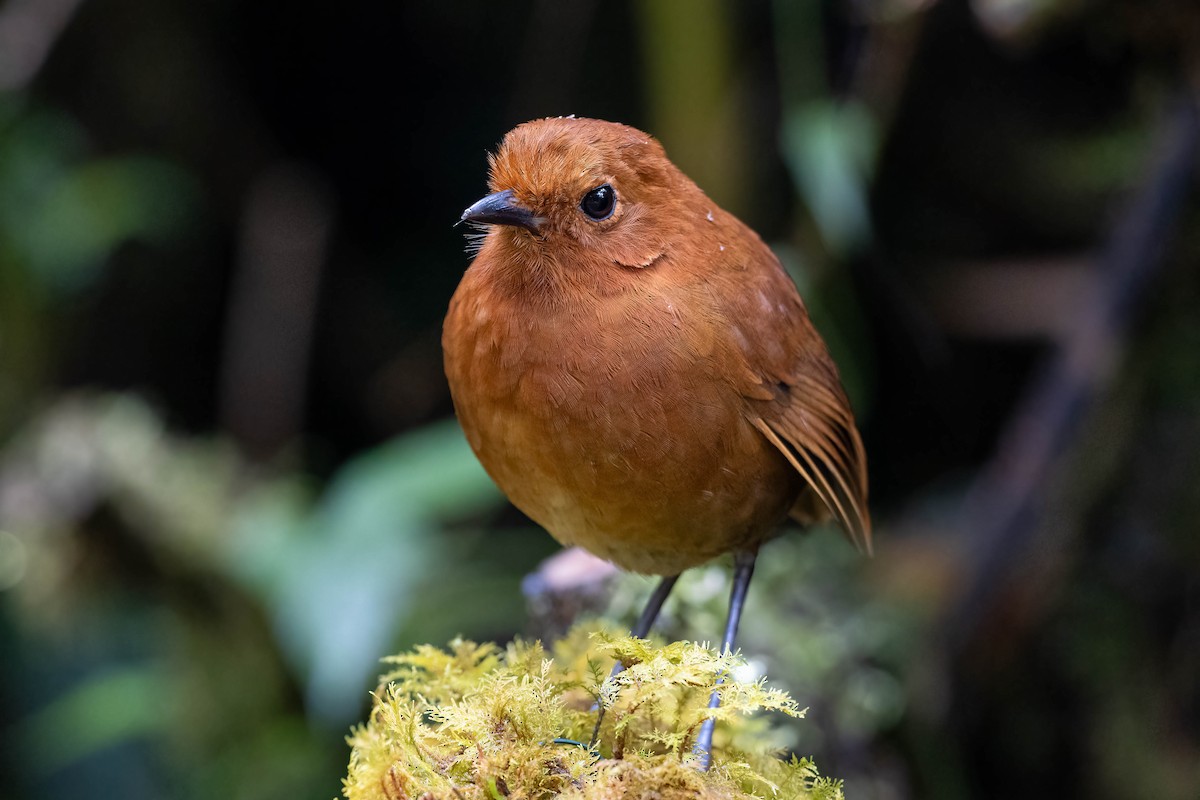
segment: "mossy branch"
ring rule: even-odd
[[[743,662],[738,655],[721,656],[694,643],[676,642],[664,646],[603,631],[592,633],[578,625],[548,653],[540,642],[517,642],[505,648],[455,639],[445,650],[426,645],[386,660],[395,668],[382,678],[370,719],[347,738],[353,749],[343,791],[348,800],[494,800],[561,797],[594,800],[613,798],[764,798],[833,800],[842,798],[840,782],[821,777],[809,759],[781,759],[771,744],[769,727],[751,712],[769,710],[799,717],[804,713],[786,693],[767,687],[764,681],[744,682],[733,677]],[[712,714],[721,721],[712,770],[699,772],[690,748],[699,723]],[[592,705],[598,700],[608,709],[596,749],[586,747],[597,717]],[[720,709],[707,709],[708,697],[722,674]],[[611,679],[607,677],[614,659],[622,660],[627,669]]]

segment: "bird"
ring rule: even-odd
[[[477,228],[473,257],[450,301],[442,336],[444,365],[455,413],[476,458],[513,504],[565,546],[579,546],[629,572],[662,576],[632,634],[645,638],[680,573],[731,552],[735,568],[721,652],[732,652],[757,553],[790,516],[804,527],[833,519],[860,550],[871,553],[866,453],[839,372],[794,283],[772,251],[753,230],[715,203],[671,161],[657,139],[629,125],[568,115],[534,120],[513,128],[489,157],[489,193],[464,211],[459,220]],[[711,764],[712,717],[701,726],[694,747],[704,770]]]

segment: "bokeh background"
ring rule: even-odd
[[[870,452],[877,557],[863,560],[832,530],[773,542],[752,591],[742,644],[757,666],[811,709],[787,740],[860,798],[1200,797],[1200,210],[1196,197],[1200,10],[1191,0],[712,0],[305,3],[166,0],[10,0],[0,5],[0,798],[332,798],[349,757],[342,736],[365,713],[381,656],[421,642],[551,633],[578,607],[629,619],[652,583],[643,578],[587,579],[557,598],[526,576],[557,548],[495,492],[454,426],[439,350],[440,320],[468,257],[455,219],[485,191],[485,152],[521,120],[570,113],[624,121],[652,132],[711,197],[761,231],[793,274],[843,370]],[[715,639],[724,610],[727,564],[690,574],[667,610],[666,635]]]

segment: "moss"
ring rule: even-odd
[[[387,660],[394,669],[383,677],[369,721],[355,728],[348,740],[353,749],[342,793],[350,800],[493,800],[559,797],[592,800],[615,798],[810,798],[828,800],[842,797],[840,782],[821,777],[807,759],[782,759],[774,748],[770,726],[754,711],[771,710],[797,717],[804,713],[787,694],[767,687],[762,680],[747,682],[728,677],[719,687],[723,705],[714,712],[706,708],[709,695],[720,675],[735,675],[743,662],[738,655],[721,657],[697,644],[677,642],[662,646],[605,631],[590,633],[579,625],[547,652],[540,642],[515,642],[507,648],[455,639],[445,650],[426,645]],[[691,752],[694,738],[705,717],[716,714],[718,730],[712,770],[700,773]],[[597,699],[607,710],[596,748],[586,747],[595,725]],[[607,677],[615,658],[628,666],[616,678]]]

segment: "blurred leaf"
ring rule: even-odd
[[[786,119],[782,134],[782,151],[798,190],[812,214],[826,244],[833,253],[840,256],[849,255],[869,242],[871,231],[867,200],[867,184],[873,168],[879,135],[874,120],[864,106],[855,102],[837,103],[828,101],[807,103],[791,112]]]
[[[267,592],[282,647],[305,678],[311,712],[332,725],[344,725],[356,712],[361,690],[371,679],[375,658],[386,648],[399,622],[412,613],[415,592],[448,557],[439,537],[439,525],[444,519],[469,515],[497,504],[502,497],[479,465],[455,422],[450,420],[398,438],[355,459],[340,470],[310,516],[303,511],[304,496],[293,487],[277,487],[258,497],[238,519],[232,545],[240,573]]]
[[[19,250],[37,276],[58,291],[76,290],[89,282],[115,247],[132,238],[160,243],[182,231],[193,204],[189,179],[183,171],[153,159],[134,157],[94,161],[69,170],[12,220],[13,246]]]
[[[471,515],[494,505],[500,497],[498,490],[479,464],[469,447],[456,420],[449,419],[406,434],[355,459],[339,472],[328,491],[324,505],[326,513],[339,517],[362,514],[370,516],[409,515],[425,521]]]
[[[1150,127],[1140,118],[1131,123],[1082,135],[1048,138],[1029,151],[1029,180],[1046,184],[1056,189],[1056,196],[1069,197],[1088,193],[1107,194],[1116,189],[1126,189],[1136,181],[1143,166],[1150,139]]]
[[[9,261],[30,272],[42,286],[55,292],[73,291],[89,284],[114,248],[133,238],[159,243],[181,233],[196,204],[194,182],[184,171],[160,159],[138,156],[87,160],[85,134],[66,116],[43,110],[14,111],[14,104],[8,103],[0,123],[0,240]]]
[[[172,716],[168,708],[172,694],[168,682],[157,667],[133,667],[95,675],[56,700],[23,723],[31,756],[40,769],[47,772],[122,741],[163,731],[170,725]]]

